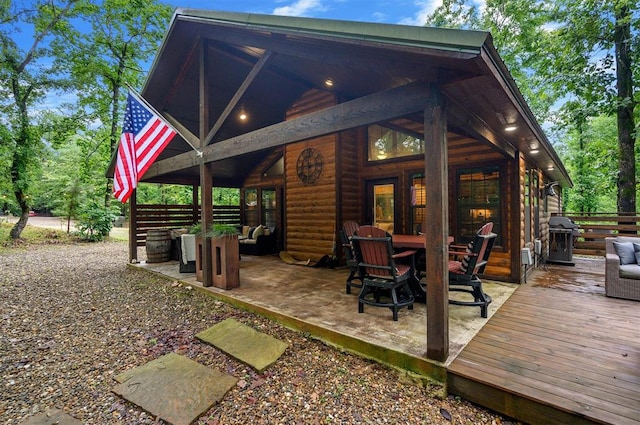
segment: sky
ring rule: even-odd
[[[168,4],[177,7],[253,13],[332,19],[408,25],[424,25],[428,14],[432,13],[435,8],[442,4],[442,0],[235,0],[165,0]]]

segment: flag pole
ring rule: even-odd
[[[162,118],[165,122],[168,125],[195,151],[198,157],[203,157],[203,152],[199,150],[177,129],[161,114],[157,110],[129,85],[130,84],[125,83],[126,86],[131,94],[135,97],[146,106],[154,113],[158,116]]]

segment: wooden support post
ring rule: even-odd
[[[447,136],[446,115],[443,105],[443,98],[438,87],[434,87],[431,91],[431,100],[424,110],[425,162],[426,197],[429,206],[426,210],[426,226],[425,230],[426,246],[426,267],[428,271],[427,294],[427,358],[443,362],[447,359],[449,353],[448,274],[448,178],[447,155]]]
[[[212,184],[212,168],[210,163],[206,163],[204,158],[200,156],[199,160],[200,188],[202,236],[204,242],[202,256],[203,286],[207,287],[213,285],[213,274],[211,244],[206,242],[206,233],[212,226],[213,213]],[[203,39],[201,47],[199,77],[200,120],[199,134],[200,140],[200,149],[204,148],[205,144],[204,142],[209,130],[209,95],[207,75],[208,75],[208,41]]]
[[[199,220],[199,215],[198,217],[199,211],[199,204],[198,200],[199,196],[199,186],[197,185],[193,185],[192,188],[192,219],[193,223],[197,223]]]
[[[135,188],[129,198],[129,263],[133,262],[138,260],[137,255],[137,191]]]

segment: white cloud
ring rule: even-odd
[[[442,6],[442,0],[418,0],[413,3],[417,9],[413,16],[401,19],[398,23],[404,25],[424,26],[427,20],[427,16],[433,13],[437,7]]]
[[[405,25],[424,26],[427,20],[427,17],[435,11],[438,7],[442,6],[442,0],[416,0],[414,3],[417,9],[413,16],[402,19],[397,23]],[[486,0],[473,0],[472,2],[478,9],[482,13],[486,7]]]
[[[296,16],[307,16],[311,12],[318,11],[322,11],[326,9],[321,0],[298,0],[290,5],[286,6],[278,7],[273,10],[273,15]]]

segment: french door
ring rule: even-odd
[[[391,179],[371,180],[366,182],[366,222],[380,228],[392,234],[397,227],[397,217],[396,208],[399,206],[397,196],[397,179]]]

